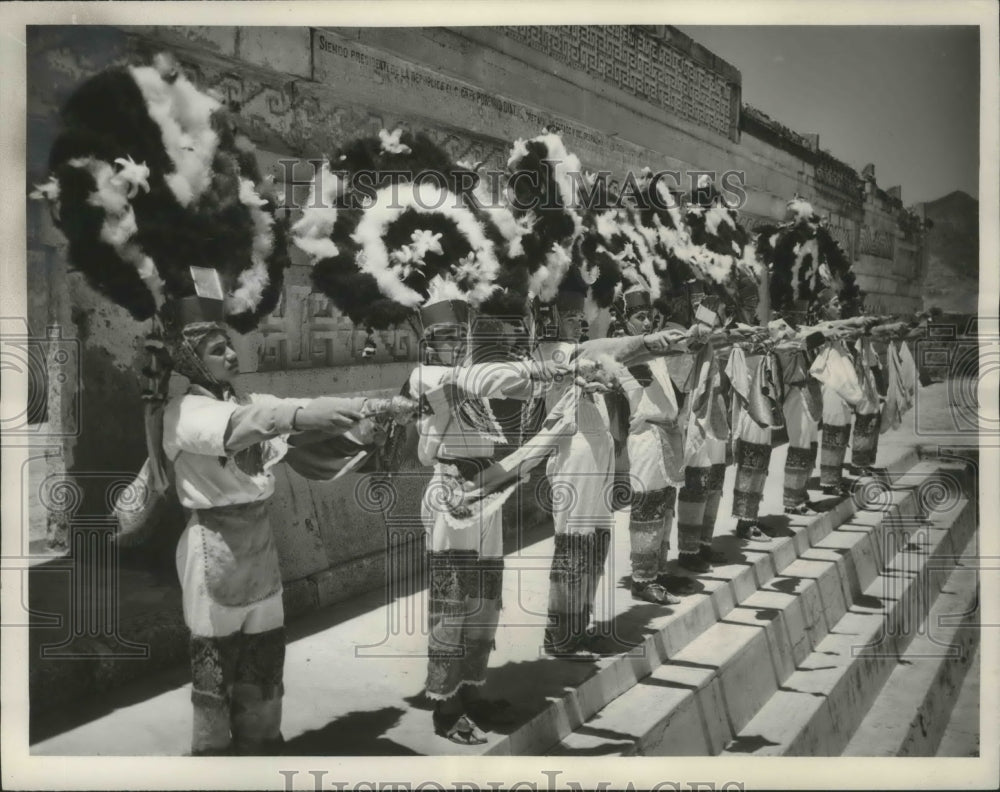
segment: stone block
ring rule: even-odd
[[[298,580],[326,568],[329,564],[324,548],[320,523],[310,491],[310,483],[287,469],[287,465],[278,465],[275,470],[275,492],[270,505],[270,516],[277,546],[284,580]]]
[[[394,493],[383,489],[374,475],[348,473],[335,482],[310,482],[309,487],[315,507],[317,526],[326,565],[335,566],[374,552],[384,552],[388,544],[388,531],[385,516],[378,508],[377,493],[390,492],[389,497],[396,497]],[[417,508],[411,499],[394,506],[392,510]]]
[[[698,701],[699,693],[693,695],[687,694],[679,705],[675,705],[672,710],[658,710],[658,713],[669,711],[664,723],[645,735],[640,742],[642,756],[707,756],[710,751],[710,740]]]
[[[309,27],[241,27],[237,50],[238,57],[251,63],[282,73],[312,79],[312,33]]]
[[[284,583],[283,603],[286,621],[292,619],[301,614],[309,612],[317,607],[317,595],[316,584],[307,578]]]
[[[719,681],[729,719],[735,729],[742,728],[777,689],[779,685],[771,658],[764,628],[740,628],[740,637],[731,639],[741,647],[740,653],[724,666],[719,673]],[[736,630],[735,625],[725,625]]]
[[[182,46],[227,56],[236,55],[237,28],[224,26],[186,26],[174,25],[162,26],[142,25],[129,28],[129,32],[137,33],[161,42],[168,47]]]

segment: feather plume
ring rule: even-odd
[[[144,66],[112,69],[89,78],[73,92],[62,112],[63,127],[50,152],[51,179],[45,197],[58,201],[58,225],[69,241],[70,259],[93,287],[143,320],[167,303],[194,293],[189,266],[212,267],[219,272],[232,314],[228,320],[235,329],[248,330],[276,304],[288,259],[283,245],[275,242],[284,232],[275,222],[273,205],[261,191],[262,183],[248,139],[235,135],[235,123],[217,100],[195,88],[169,58],[158,57],[156,68]]]
[[[303,210],[301,218],[292,226],[293,240],[296,245],[310,256],[312,263],[325,258],[334,258],[337,254],[337,246],[329,239],[337,219],[337,200],[343,189],[339,176],[331,173],[329,161],[325,159],[311,186],[306,206]]]

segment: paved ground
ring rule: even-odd
[[[977,651],[964,681],[936,755],[944,757],[978,757],[980,753],[980,664],[981,652]]]
[[[463,749],[430,733],[430,711],[421,693],[425,671],[422,591],[385,592],[380,590],[299,620],[290,627],[285,673],[286,692],[283,728],[290,755],[380,755],[461,753]],[[34,722],[31,752],[52,755],[182,755],[189,749],[190,689],[186,669],[181,668],[118,689],[99,701]],[[540,655],[540,647],[553,539],[549,536],[527,542],[523,550],[507,557],[503,617],[485,694],[510,698],[518,715],[525,719],[596,671],[596,664],[559,662]],[[970,424],[976,414],[973,408],[955,409],[956,390],[941,382],[921,390],[918,403],[901,428],[881,436],[879,463],[899,457],[904,448],[918,444],[976,446],[978,438]],[[628,535],[622,513],[598,606],[599,616],[614,623],[619,639],[629,644],[676,616],[671,609],[633,601],[623,586],[628,571]],[[789,519],[781,515],[782,475],[786,446],[775,450],[761,510],[771,528],[779,532]],[[716,535],[716,546],[738,561],[742,551],[732,532],[736,521],[730,515],[734,469],[729,467]]]

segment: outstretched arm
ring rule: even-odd
[[[655,358],[685,350],[687,343],[699,341],[704,332],[697,326],[688,332],[672,329],[668,329],[641,336],[628,336],[613,338],[593,339],[580,344],[579,355],[590,358],[606,356],[625,366],[631,366],[650,361]]]
[[[165,411],[163,445],[168,458],[173,459],[181,451],[212,456],[227,456],[261,441],[280,436],[313,429],[335,434],[349,429],[361,416],[357,410],[362,399],[321,398],[309,400],[259,396],[247,405],[205,396],[189,394],[171,402]]]
[[[236,408],[230,417],[225,436],[225,450],[230,453],[243,449],[263,440],[286,434],[296,435],[301,434],[310,436],[315,440],[343,433],[353,427],[362,417],[363,398],[320,397],[308,400],[294,399],[264,398]]]

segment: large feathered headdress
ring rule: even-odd
[[[112,68],[89,79],[76,89],[62,109],[62,131],[53,144],[49,161],[51,177],[32,194],[49,200],[55,223],[69,241],[69,260],[92,287],[139,319],[168,318],[180,300],[197,295],[192,266],[216,271],[221,287],[227,323],[241,333],[252,329],[277,303],[288,261],[280,224],[275,224],[273,203],[267,198],[251,145],[219,101],[195,87],[168,56],[157,56],[154,66]]]
[[[151,66],[113,68],[88,79],[73,92],[62,110],[62,128],[49,155],[50,179],[31,194],[48,201],[55,224],[69,241],[69,263],[82,273],[90,286],[139,320],[154,319],[147,346],[150,355],[142,374],[146,437],[152,486],[161,493],[168,485],[162,453],[162,411],[158,406],[166,397],[171,367],[201,385],[216,385],[200,361],[196,344],[210,332],[228,325],[240,332],[250,331],[277,304],[288,259],[280,223],[275,223],[274,204],[266,197],[250,141],[240,133],[220,101],[192,85],[169,56],[159,55]]]
[[[862,296],[857,286],[849,260],[809,202],[797,196],[787,203],[786,221],[781,224],[761,227],[756,233],[756,253],[764,265],[770,269],[770,296],[772,310],[778,313],[801,313],[805,311],[815,311],[819,303],[831,292],[839,296],[844,316],[859,314]]]
[[[706,293],[714,294],[734,308],[737,315],[748,321],[755,315],[758,298],[757,284],[763,275],[763,269],[758,261],[751,236],[740,222],[737,210],[727,205],[710,180],[699,184],[692,193],[692,200],[686,208],[685,219],[693,249],[690,260],[698,271]]]
[[[423,134],[382,130],[379,136],[352,141],[333,154],[316,178],[308,206],[293,228],[293,241],[313,258],[313,284],[355,323],[379,329],[400,325],[419,317],[424,326],[449,321],[466,322],[470,307],[498,313],[512,308],[522,313],[526,289],[504,280],[504,262],[520,253],[521,230],[510,216],[499,220],[475,198],[476,173],[452,162],[446,152]]]
[[[526,273],[530,292],[543,303],[553,302],[573,263],[572,253],[575,243],[582,231],[582,221],[579,209],[579,191],[583,174],[579,159],[567,150],[560,136],[551,131],[531,139],[519,139],[514,142],[508,160],[508,185],[507,196],[512,214],[526,231],[521,240],[523,266]]]

